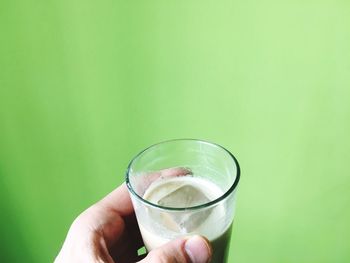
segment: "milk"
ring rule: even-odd
[[[153,207],[148,208],[146,218],[139,219],[139,227],[146,247],[148,251],[158,247],[177,237],[198,234],[203,235],[211,241],[213,246],[217,246],[217,249],[214,248],[214,259],[217,258],[216,262],[224,262],[224,258],[227,252],[226,248],[229,242],[231,222],[227,222],[226,210],[226,206],[225,202],[220,202],[215,205],[193,210],[170,211]],[[143,195],[144,199],[157,205],[180,208],[203,205],[218,198],[224,194],[220,187],[207,179],[199,178],[201,177],[181,176],[168,179],[162,179],[152,183]],[[220,251],[219,255],[215,251]]]

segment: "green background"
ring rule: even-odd
[[[241,163],[242,173],[229,262],[296,262],[300,263],[350,262],[350,173],[349,164],[350,139],[350,2],[346,0],[233,1],[221,0],[217,1],[181,0],[177,1],[47,0],[30,1],[18,0],[1,0],[0,5],[0,188],[1,215],[0,220],[0,262],[52,262],[62,243],[71,222],[81,211],[108,193],[124,180],[124,173],[129,160],[139,151],[150,144],[167,139],[187,137],[206,139],[223,145],[233,152]]]

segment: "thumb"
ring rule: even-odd
[[[211,246],[208,241],[204,238],[200,236],[193,236],[189,238],[181,238],[173,240],[162,246],[153,250],[142,260],[138,263],[158,263],[167,262],[190,263],[206,263],[210,262],[212,254],[212,250]]]

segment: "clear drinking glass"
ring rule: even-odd
[[[126,181],[146,249],[149,251],[177,237],[198,234],[206,237],[211,243],[213,247],[212,263],[222,263],[227,261],[232,224],[234,217],[236,191],[240,176],[240,169],[236,158],[226,149],[216,144],[194,139],[178,139],[159,143],[149,147],[138,154],[129,164],[126,175]]]

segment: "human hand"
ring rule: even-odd
[[[130,197],[125,184],[123,184],[97,203],[89,208],[76,218],[71,227],[61,250],[54,263],[128,263],[137,261],[140,263],[162,263],[167,262],[190,263],[205,263],[209,262],[212,254],[211,246],[207,240],[199,236],[175,239],[160,247],[151,251],[146,257],[137,255],[137,250],[143,246],[141,235],[137,223]]]

